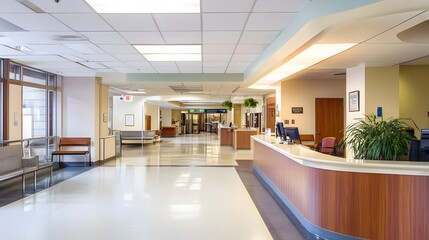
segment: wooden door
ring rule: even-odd
[[[145,130],[152,130],[151,127],[151,116],[149,115],[145,115]]]
[[[343,98],[316,98],[315,111],[316,120],[315,118],[316,139],[316,143],[319,143],[325,137],[336,137],[337,144],[343,137],[344,123],[344,102]]]
[[[276,101],[275,97],[271,97],[273,98],[267,98],[266,101],[267,106],[266,109],[266,128],[270,128],[272,133],[273,132],[275,131],[275,120],[276,108],[275,110]]]
[[[233,105],[234,111],[234,125],[240,128],[242,127],[241,115],[242,113],[241,108],[241,104],[235,104]]]

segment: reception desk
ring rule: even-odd
[[[219,133],[220,145],[224,145],[222,146],[228,145],[232,146],[235,149],[251,149],[251,136],[254,135],[258,134],[257,129],[253,128],[237,128],[223,127],[219,127]]]
[[[307,230],[328,239],[429,239],[429,163],[413,162],[400,162],[347,159],[319,153],[300,145],[277,144],[275,138],[262,135],[252,136],[253,142],[254,169],[255,173],[275,197],[281,206],[290,210]]]
[[[178,136],[178,127],[176,126],[164,126],[162,127],[161,136],[166,137],[174,137]]]

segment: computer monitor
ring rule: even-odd
[[[286,127],[285,130],[286,136],[290,138],[290,140],[296,143],[301,143],[298,129],[297,127]]]
[[[429,161],[429,129],[421,129],[421,136],[419,148],[419,160],[422,161]]]
[[[284,126],[282,122],[277,122],[276,125],[276,137],[280,137],[282,141],[286,141],[286,136]]]

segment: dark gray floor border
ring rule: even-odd
[[[253,170],[256,176],[261,182],[281,208],[293,221],[296,221],[305,229],[316,236],[316,238],[322,239],[337,240],[360,240],[362,239],[330,231],[319,227],[306,220],[300,212],[295,207],[283,194],[265,174],[259,169],[255,166],[253,166]]]

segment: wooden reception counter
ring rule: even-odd
[[[236,128],[224,127],[220,127],[219,133],[220,145],[230,145],[235,149],[251,149],[251,136],[254,135],[258,134],[256,128]]]
[[[275,138],[262,135],[252,136],[253,142],[254,170],[257,175],[270,190],[282,207],[289,209],[307,230],[327,239],[429,239],[429,163],[415,162],[402,162],[347,159],[319,153],[300,145],[277,144]]]

